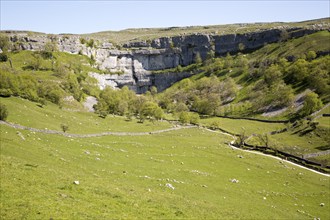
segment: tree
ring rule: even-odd
[[[247,138],[248,138],[245,133],[245,132],[244,128],[240,134],[238,134],[237,138],[235,142],[236,142],[236,146],[241,147],[243,147]]]
[[[306,60],[302,59],[298,59],[296,62],[291,65],[288,71],[290,75],[291,80],[293,80],[293,82],[300,82],[304,80],[308,75],[308,63]]]
[[[264,79],[266,83],[268,86],[269,87],[278,83],[282,81],[282,74],[278,66],[279,65],[272,65],[265,71],[264,75]]]
[[[189,113],[187,112],[181,112],[179,116],[179,122],[183,124],[188,124],[190,121]]]
[[[164,113],[163,114],[163,110],[154,102],[150,101],[146,101],[146,102],[142,104],[140,112],[140,119],[150,118],[148,119],[153,120],[155,119],[158,120],[162,118]]]
[[[6,105],[2,104],[1,102],[0,104],[0,120],[5,121],[6,121],[6,120],[8,116],[8,111]]]
[[[199,114],[190,112],[190,123],[196,125],[198,124],[200,119]]]
[[[330,85],[330,79],[329,72],[326,70],[320,69],[319,66],[315,66],[314,68],[313,66],[313,72],[308,76],[307,81],[310,86],[319,94],[325,94],[329,91]]]
[[[199,120],[200,119],[198,114],[197,113],[189,112],[181,112],[179,115],[179,122],[183,124],[198,124]]]
[[[270,138],[268,134],[266,133],[262,134],[257,135],[257,136],[259,139],[262,145],[263,145],[268,148],[270,144]]]
[[[323,105],[322,101],[319,99],[317,94],[313,92],[308,92],[305,97],[303,106],[300,112],[301,116],[307,116],[316,111],[320,109]]]

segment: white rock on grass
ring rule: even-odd
[[[165,186],[173,190],[176,188],[172,185],[173,184],[168,183],[166,183]]]
[[[76,185],[79,185],[81,183],[77,180],[76,179],[73,183]]]
[[[235,179],[234,179],[229,180],[233,183],[239,183],[239,180]]]

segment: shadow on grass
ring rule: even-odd
[[[316,147],[316,149],[323,151],[330,150],[330,145],[329,144],[327,145]]]

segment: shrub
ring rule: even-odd
[[[7,54],[1,53],[0,54],[0,62],[4,62],[8,61],[8,57]]]
[[[94,41],[95,40],[91,39],[87,42],[86,43],[87,47],[93,48],[95,44],[94,45]]]
[[[7,107],[3,104],[0,103],[0,120],[5,121],[6,120],[8,116],[8,112]]]
[[[64,133],[69,129],[69,126],[66,124],[61,124],[61,128]]]
[[[181,112],[179,116],[179,119],[180,123],[185,124],[196,124],[194,125],[198,124],[198,123],[200,119],[199,115],[197,113],[187,112]]]
[[[0,89],[0,96],[3,97],[9,97],[13,95],[13,92],[9,89],[4,88]]]
[[[85,38],[80,38],[80,42],[81,44],[85,44],[86,42]]]

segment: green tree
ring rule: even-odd
[[[6,120],[8,116],[8,111],[6,105],[2,104],[1,102],[0,104],[0,120],[5,121],[6,121]]]
[[[313,92],[308,92],[310,93],[307,93],[304,99],[304,103],[302,108],[300,112],[301,116],[307,116],[320,109],[323,105],[322,101],[319,99],[317,94]]]
[[[273,85],[277,84],[282,81],[282,74],[278,66],[273,64],[267,69],[266,70],[264,74],[264,80],[265,82],[268,86],[269,87]]]
[[[154,120],[154,119],[158,120],[162,118],[164,113],[163,112],[163,111],[156,103],[151,101],[148,101],[142,104],[140,112],[140,117],[145,118],[149,118],[150,120]]]
[[[187,124],[190,123],[190,117],[188,112],[181,112],[179,115],[179,122],[183,124]]]
[[[288,72],[290,75],[289,76],[292,82],[301,82],[306,79],[306,78],[308,75],[308,63],[306,60],[302,59],[299,59],[291,65],[288,71]]]
[[[317,66],[316,65],[313,69],[313,72],[308,76],[308,80],[307,81],[310,87],[314,89],[315,89],[316,92],[320,94],[326,94],[329,90],[330,92],[330,76],[328,71],[326,70],[321,69]]]

